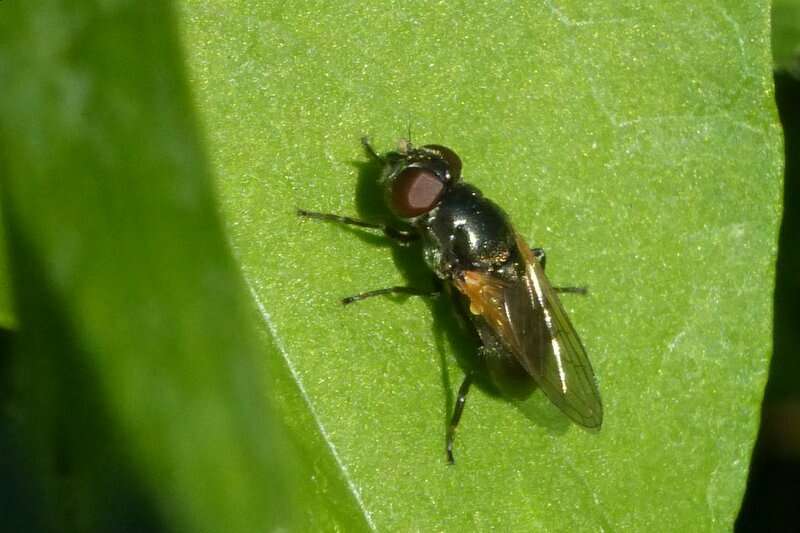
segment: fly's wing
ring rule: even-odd
[[[593,370],[583,346],[562,305],[556,292],[547,280],[542,267],[525,242],[517,235],[517,246],[523,260],[524,274],[521,279],[524,291],[519,287],[510,287],[506,292],[506,315],[515,330],[520,349],[513,351],[522,365],[535,379],[548,397],[554,403],[574,421],[588,428],[600,428],[603,416],[602,405]]]
[[[456,287],[470,299],[470,312],[482,316],[500,340],[534,379],[553,403],[575,422],[587,428],[599,428],[602,423],[602,405],[592,369],[584,348],[554,290],[546,278],[540,264],[522,239],[517,235],[517,244],[522,262],[517,280],[509,282],[487,273],[472,271],[465,272],[464,279],[456,282]]]

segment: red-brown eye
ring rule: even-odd
[[[422,148],[438,152],[441,158],[445,160],[448,163],[451,180],[460,180],[460,176],[462,167],[462,163],[459,156],[453,150],[441,145],[426,145]]]
[[[444,184],[432,170],[421,167],[407,167],[393,180],[391,195],[392,210],[400,216],[406,218],[416,217],[429,211],[436,206],[444,190]]]

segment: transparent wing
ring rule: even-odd
[[[500,340],[534,379],[550,400],[575,422],[587,428],[600,428],[603,416],[602,405],[594,374],[584,348],[554,290],[547,279],[540,264],[522,239],[517,236],[517,244],[522,262],[517,280],[508,282],[487,273],[466,272],[463,280],[456,283],[456,287],[469,298],[471,312],[481,315]]]

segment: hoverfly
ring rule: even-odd
[[[574,422],[589,429],[599,429],[602,423],[603,409],[594,374],[585,350],[558,297],[559,292],[586,292],[582,288],[552,286],[545,275],[545,255],[542,249],[531,249],[513,227],[504,211],[476,188],[461,180],[462,163],[457,154],[449,148],[434,144],[415,147],[408,141],[402,141],[397,150],[379,156],[365,137],[362,141],[369,156],[382,164],[386,199],[392,214],[409,225],[407,229],[330,214],[299,210],[299,216],[381,230],[387,236],[401,243],[422,240],[426,262],[445,289],[453,296],[481,343],[478,354],[489,369],[500,366],[515,369],[541,388],[549,399]],[[447,434],[446,449],[448,462],[452,465],[455,431],[463,411],[468,391],[475,377],[474,370],[467,372],[458,392]],[[345,304],[384,294],[434,295],[439,292],[400,286],[370,291],[343,299]]]

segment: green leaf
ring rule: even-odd
[[[141,529],[248,531],[281,527],[293,530],[633,529],[730,529],[744,486],[769,354],[773,268],[780,197],[781,152],[772,96],[767,3],[728,7],[706,1],[677,6],[579,2],[464,4],[369,2],[183,2],[178,20],[191,71],[186,89],[169,6],[122,2],[0,2],[0,68],[6,82],[0,105],[0,188],[19,330],[14,356],[22,425],[45,495],[41,517],[60,529],[105,531],[123,522]],[[598,373],[606,410],[605,427],[596,436],[573,427],[538,393],[532,398],[535,420],[480,386],[472,391],[459,433],[455,468],[444,465],[444,431],[462,369],[476,349],[460,331],[445,300],[375,299],[342,309],[337,298],[383,285],[431,283],[417,248],[391,249],[382,238],[295,218],[296,207],[379,218],[385,214],[374,174],[357,142],[364,133],[386,150],[410,128],[413,140],[451,145],[465,160],[465,176],[506,209],[522,234],[549,253],[548,273],[555,282],[588,284],[590,297],[565,301]],[[208,169],[192,116],[189,92],[197,98],[213,170]],[[235,258],[230,256],[212,196],[214,174]]]
[[[10,281],[10,275],[8,271],[8,263],[5,234],[2,224],[0,224],[0,328],[10,329],[16,327],[16,322],[12,306],[12,299]]]
[[[773,275],[781,185],[781,140],[773,103],[768,2],[645,5],[639,2],[588,3],[575,0],[500,3],[344,2],[183,2],[181,12],[182,34],[233,247],[274,334],[371,523],[379,529],[460,530],[643,530],[668,524],[674,530],[730,530],[744,489],[770,350]],[[606,412],[605,428],[595,436],[563,423],[535,423],[506,401],[478,388],[470,396],[457,441],[457,466],[444,466],[444,427],[462,371],[456,361],[474,356],[474,347],[459,336],[446,303],[386,298],[341,308],[339,297],[387,285],[429,283],[417,248],[397,249],[362,232],[295,218],[295,207],[374,218],[381,216],[379,190],[357,139],[367,133],[381,150],[409,131],[414,141],[449,145],[463,157],[465,177],[506,209],[523,235],[549,252],[548,273],[555,282],[589,284],[590,297],[566,302],[599,376]],[[550,420],[562,420],[539,394],[533,399]]]
[[[772,4],[772,50],[776,68],[800,68],[800,0],[775,0]]]
[[[213,187],[195,126],[176,38],[174,15],[168,3],[49,1],[30,6],[17,2],[0,3],[0,72],[4,72],[4,94],[0,102],[0,162],[2,166],[2,207],[20,326],[13,353],[15,397],[3,402],[3,422],[15,427],[1,438],[22,434],[16,445],[30,459],[42,527],[58,531],[163,530],[230,531],[363,529],[364,520],[276,346],[264,328],[229,250],[213,196]]]

